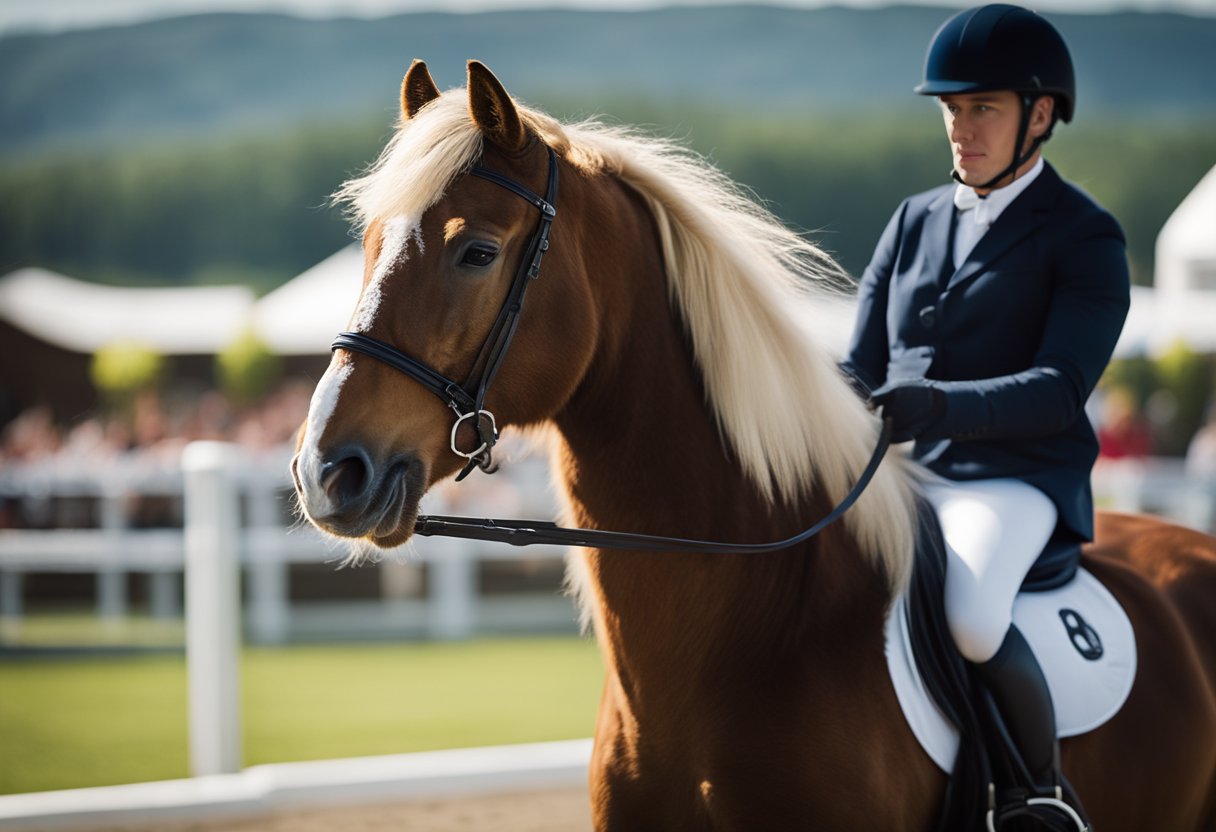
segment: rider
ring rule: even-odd
[[[1093,537],[1093,508],[1089,477],[1099,446],[1082,407],[1111,357],[1129,306],[1129,280],[1123,232],[1112,216],[1043,161],[1041,149],[1058,120],[1071,121],[1075,98],[1073,67],[1067,47],[1055,27],[1035,13],[1015,5],[993,4],[962,11],[943,23],[930,44],[918,94],[936,96],[952,150],[954,183],[907,198],[893,215],[860,282],[856,327],[843,368],[893,423],[895,441],[916,440],[910,455],[939,477],[926,487],[948,543],[945,607],[953,639],[990,691],[1039,791],[1057,795],[1058,759],[1053,708],[1042,670],[1012,619],[1013,598],[1028,574],[1050,571],[1061,584],[1076,570],[1080,543]]]

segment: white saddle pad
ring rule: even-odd
[[[1020,594],[1014,604],[1014,621],[1038,656],[1052,695],[1060,738],[1082,734],[1104,724],[1120,709],[1131,690],[1136,670],[1136,643],[1130,620],[1113,595],[1090,573],[1081,568],[1072,582],[1054,591]],[[914,662],[905,611],[906,599],[903,595],[892,606],[886,625],[886,653],[890,675],[907,721],[926,752],[944,772],[951,772],[958,745],[958,734],[933,703]]]

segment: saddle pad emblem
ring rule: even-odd
[[[1116,599],[1091,573],[1082,568],[1072,582],[1056,590],[1020,594],[1014,604],[1014,621],[1032,647],[1043,668],[1056,712],[1058,733],[1061,738],[1083,734],[1102,725],[1117,713],[1130,693],[1135,677],[1137,659],[1135,637],[1128,617]],[[958,745],[958,734],[933,703],[914,663],[906,614],[906,598],[902,596],[893,604],[886,623],[886,652],[888,668],[899,701],[911,729],[927,753],[944,772],[951,772]]]
[[[1083,658],[1094,662],[1103,656],[1103,649],[1100,637],[1077,611],[1067,608],[1059,609],[1059,615],[1069,635],[1074,647]]]

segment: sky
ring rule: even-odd
[[[435,11],[469,12],[514,8],[558,7],[626,10],[680,5],[749,4],[758,0],[0,0],[0,32],[23,31],[52,31],[124,23],[183,14],[213,11],[279,11],[314,17],[345,15],[373,17],[408,11]],[[1216,17],[1216,0],[1035,0],[1028,2],[1022,1],[1027,5],[1044,12],[1099,12],[1117,10],[1174,11]],[[814,7],[830,4],[869,7],[890,4],[891,0],[759,0],[767,5]],[[910,2],[960,8],[979,3],[983,0],[904,0]]]

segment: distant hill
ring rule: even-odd
[[[0,152],[12,157],[69,149],[94,149],[177,136],[218,135],[300,123],[392,115],[398,81],[412,57],[426,59],[442,88],[462,84],[464,61],[472,56],[487,62],[513,92],[536,101],[573,101],[593,113],[599,100],[622,97],[786,112],[814,110],[879,112],[916,106],[910,89],[918,79],[925,43],[949,11],[916,7],[798,10],[747,6],[622,12],[526,11],[473,14],[409,14],[376,20],[307,20],[275,15],[217,14],[50,35],[0,37]],[[1072,46],[1079,74],[1079,118],[1216,118],[1216,19],[1173,14],[1124,13],[1101,15],[1051,15]]]

